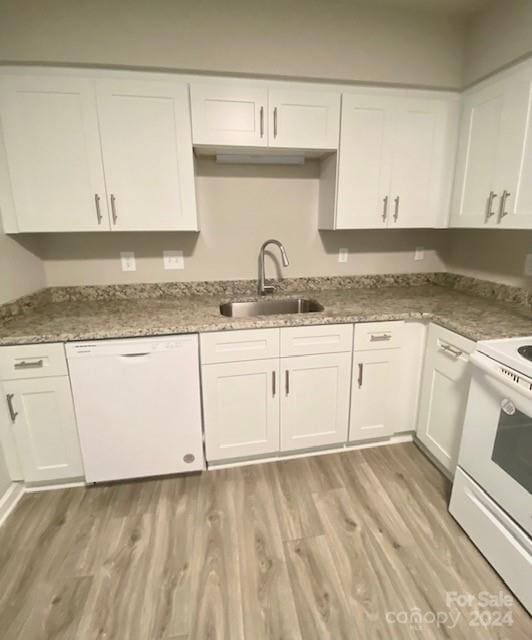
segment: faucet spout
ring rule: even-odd
[[[269,239],[262,244],[259,254],[259,267],[258,290],[259,295],[264,295],[268,293],[273,293],[275,287],[265,285],[265,250],[270,244],[274,244],[279,248],[281,255],[282,263],[284,267],[289,266],[289,260],[285,249],[282,243],[275,239]]]

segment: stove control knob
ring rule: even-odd
[[[501,408],[503,412],[507,415],[512,416],[516,413],[516,408],[512,401],[506,398],[502,400],[501,404]]]

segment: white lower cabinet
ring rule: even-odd
[[[429,328],[423,371],[417,429],[417,438],[444,468],[453,475],[456,465],[469,387],[470,375],[468,357],[475,347],[475,343],[442,327],[432,324]]]
[[[277,451],[279,447],[279,406],[278,395],[279,363],[278,359],[267,359],[206,365],[202,367],[202,381],[207,460],[211,461],[260,455]]]
[[[353,371],[351,400],[352,406],[349,436],[350,441],[363,440],[391,436],[396,430],[396,420],[398,413],[398,404],[401,399],[393,392],[394,386],[401,374],[399,357],[400,349],[383,349],[371,351],[355,352],[353,360]]]
[[[69,378],[65,376],[59,377],[19,379],[3,381],[3,389],[6,397],[11,425],[24,480],[28,482],[44,482],[75,478],[83,476],[83,470]]]
[[[82,477],[84,474],[70,383],[63,343],[8,346],[0,348],[0,384],[5,401],[6,412],[0,415],[0,436],[12,480],[23,480],[30,483],[51,482]]]
[[[288,358],[281,359],[282,390],[281,395],[281,451],[303,449],[345,442],[347,438],[349,407],[349,384],[351,365],[351,353],[332,353]]]
[[[213,333],[201,335],[202,381],[206,454],[208,462],[243,458],[345,443],[348,429],[352,340],[353,329],[351,324]],[[266,358],[250,360],[248,355],[255,352],[267,354]],[[223,357],[230,361],[218,362]]]

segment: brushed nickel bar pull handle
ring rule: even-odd
[[[95,193],[94,196],[96,212],[98,225],[100,225],[103,218],[100,207],[100,198],[99,194]]]
[[[276,393],[276,370],[272,371],[272,397],[275,397]]]
[[[394,199],[395,206],[394,209],[394,213],[393,217],[395,222],[397,222],[399,216],[399,212],[400,196],[396,196]]]
[[[493,207],[493,203],[497,195],[494,191],[490,191],[487,201],[485,220],[485,224],[486,223],[488,222],[490,217],[494,215]]]
[[[278,137],[277,136],[277,107],[275,107],[273,112],[274,126],[274,138]]]
[[[262,138],[264,135],[264,106],[261,106],[260,109],[260,137]]]
[[[506,203],[507,199],[511,194],[511,193],[505,190],[504,190],[502,194],[500,203],[498,221],[499,225],[502,219],[502,218],[509,214],[507,210],[506,212]]]
[[[285,394],[288,395],[289,395],[290,389],[289,374],[289,370],[286,370],[285,373]]]
[[[17,363],[14,364],[14,369],[17,370],[22,370],[36,368],[42,368],[44,363],[43,359],[39,359],[41,360],[31,361],[21,361]]]
[[[384,334],[371,334],[370,338],[370,342],[388,341],[392,338],[391,334],[382,333]]]
[[[463,351],[452,346],[448,344],[440,342],[439,347],[445,352],[451,355],[456,358],[459,358],[463,353]]]
[[[385,222],[387,218],[388,212],[388,202],[389,198],[387,194],[383,199],[383,209],[382,218],[383,222]]]
[[[13,405],[13,400],[14,394],[9,392],[6,396],[9,411],[10,417],[14,424],[19,413],[15,411]]]
[[[113,222],[116,226],[118,215],[117,217],[116,206],[116,198],[114,194],[111,194],[110,197],[111,206]]]
[[[363,363],[359,363],[358,366],[358,386],[359,390],[362,386],[363,384]]]

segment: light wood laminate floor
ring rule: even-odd
[[[22,639],[109,640],[263,640],[337,640],[407,638],[532,639],[532,620],[516,601],[507,609],[490,608],[492,623],[508,610],[513,618],[513,625],[477,627],[479,606],[447,607],[446,592],[475,595],[482,591],[510,593],[447,511],[449,484],[413,444],[404,444],[210,472],[198,475],[26,494],[0,531],[0,637],[4,640]],[[418,625],[403,622],[415,607],[425,619]],[[437,613],[454,616],[439,626],[431,620]]]

